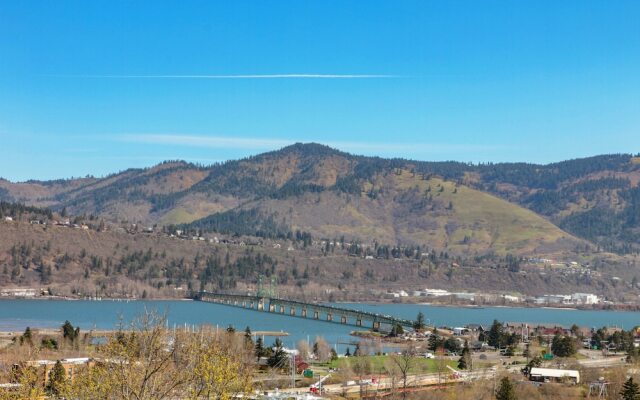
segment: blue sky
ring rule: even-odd
[[[432,160],[549,162],[610,152],[640,152],[640,2],[636,1],[299,1],[190,1],[172,2],[86,1],[24,1],[0,1],[0,176],[14,180],[60,178],[90,174],[101,175],[131,167],[149,166],[166,159],[184,159],[204,164],[251,155],[300,141],[325,143],[353,153]]]

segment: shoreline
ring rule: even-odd
[[[481,305],[465,304],[452,304],[421,302],[396,302],[374,301],[341,301],[339,302],[330,302],[334,304],[358,304],[381,305],[404,305],[425,306],[443,308],[461,308],[473,310],[474,309],[497,309],[501,308],[508,309],[544,309],[555,310],[578,311],[626,312],[640,312],[640,305],[610,305],[603,307],[590,308],[571,306],[563,307],[559,305],[554,306],[525,304],[515,305],[499,305],[485,304]]]
[[[606,307],[590,307],[592,308],[570,306],[564,307],[560,305],[553,306],[549,305],[536,305],[530,304],[508,305],[499,305],[485,304],[481,305],[467,304],[448,304],[433,302],[394,302],[374,300],[374,301],[337,301],[332,302],[324,301],[317,302],[323,304],[361,304],[377,306],[380,305],[419,306],[425,306],[442,308],[479,309],[484,309],[488,308],[497,309],[539,309],[575,311],[592,311],[615,312],[640,312],[640,305],[610,305]],[[13,297],[8,296],[4,296],[0,298],[0,303],[3,301],[63,301],[108,302],[182,302],[196,301],[192,298],[173,298],[169,297],[140,299],[120,298],[105,298],[97,299],[56,296]]]

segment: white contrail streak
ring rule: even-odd
[[[371,74],[249,74],[245,75],[52,75],[59,77],[86,78],[121,79],[375,79],[396,78],[399,76],[393,75]]]

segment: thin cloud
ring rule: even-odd
[[[373,74],[243,74],[239,75],[50,75],[57,77],[84,78],[122,79],[222,79],[220,80],[229,79],[374,79],[397,78],[397,75]]]
[[[489,145],[430,143],[388,143],[345,141],[299,140],[274,139],[266,138],[241,138],[226,136],[181,135],[176,134],[128,134],[115,137],[121,141],[157,145],[167,145],[206,148],[254,150],[271,150],[287,146],[297,142],[314,142],[323,143],[331,147],[350,152],[402,156],[402,155],[456,153],[470,153],[494,151],[504,147]]]

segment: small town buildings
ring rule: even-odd
[[[575,305],[591,305],[598,304],[601,302],[601,298],[594,294],[584,293],[575,293],[570,295],[559,295],[549,294],[537,297],[533,299],[534,303],[539,305],[552,304]]]
[[[35,297],[37,293],[36,289],[26,288],[17,288],[13,289],[0,289],[0,296],[3,297]]]
[[[600,303],[600,299],[597,295],[586,293],[574,293],[571,297],[572,301],[574,304],[578,304],[591,305]]]

